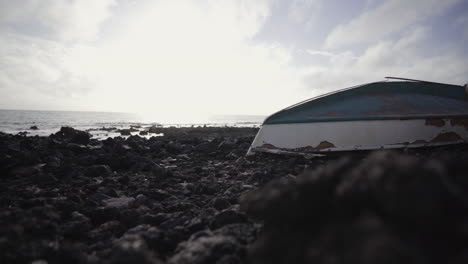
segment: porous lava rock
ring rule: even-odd
[[[251,216],[264,222],[264,229],[261,236],[250,248],[251,263],[462,263],[468,259],[466,248],[468,240],[467,224],[468,220],[468,182],[465,176],[468,167],[463,160],[467,157],[466,153],[432,153],[430,158],[391,152],[377,152],[361,160],[345,158],[324,165],[315,170],[306,172],[294,179],[283,179],[268,183],[264,188],[245,195],[242,204],[244,210]],[[441,155],[436,160],[433,154]]]

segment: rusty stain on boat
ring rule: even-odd
[[[468,130],[468,119],[451,119],[450,123],[451,123],[452,126],[462,126],[466,129]]]
[[[280,149],[275,146],[271,144],[267,143],[266,143],[261,146],[260,147],[260,148],[269,149]]]
[[[332,143],[327,141],[321,141],[318,145],[314,147],[312,146],[308,146],[294,149],[294,151],[307,152],[314,152],[320,150],[332,148],[333,148],[337,147]]]
[[[416,140],[411,143],[412,144],[425,144],[429,143],[425,140]]]
[[[445,126],[445,121],[442,119],[426,119],[425,121],[425,125],[430,126],[442,127]]]
[[[291,151],[291,150],[295,151],[307,153],[308,152],[314,152],[320,150],[331,148],[335,148],[336,146],[332,143],[328,141],[321,141],[316,147],[310,146],[308,146],[300,148],[293,149],[283,148],[278,147],[268,143],[265,143],[259,147],[258,148],[265,150],[272,150]]]
[[[430,141],[432,142],[447,142],[458,141],[462,139],[457,133],[453,132],[446,132],[438,134],[435,138]]]
[[[336,146],[332,143],[327,141],[321,141],[315,148],[316,149],[320,149],[333,148]]]
[[[294,151],[301,152],[305,152],[305,153],[309,152],[313,152],[316,151],[316,148],[311,146],[305,146],[307,147],[296,148],[292,150]]]

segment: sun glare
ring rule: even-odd
[[[157,4],[140,12],[120,29],[114,37],[106,39],[94,46],[76,49],[72,60],[76,71],[84,73],[96,87],[89,98],[90,104],[95,104],[98,108],[140,113],[146,116],[162,113],[157,115],[162,117],[175,116],[185,117],[189,115],[203,116],[226,113],[243,114],[265,114],[294,102],[301,98],[296,90],[301,85],[296,72],[290,70],[287,64],[290,59],[284,49],[274,45],[252,45],[248,39],[260,26],[262,13],[239,13],[236,8],[227,9],[217,3],[206,9],[189,2],[182,4],[171,1]],[[268,94],[269,104],[259,107],[258,100]]]

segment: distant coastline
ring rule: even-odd
[[[256,115],[214,115],[206,118],[197,120],[195,119],[182,122],[175,120],[172,122],[160,122],[157,120],[144,120],[140,115],[133,113],[115,112],[75,111],[28,110],[0,109],[0,131],[3,132],[13,134],[21,133],[32,136],[36,135],[43,136],[47,136],[58,131],[63,126],[67,126],[82,130],[88,131],[95,137],[99,138],[120,135],[119,131],[136,127],[147,129],[152,126],[161,126],[165,127],[174,126],[178,127],[197,126],[223,126],[246,127],[258,127],[263,121],[266,116]],[[112,131],[107,128],[114,128]]]

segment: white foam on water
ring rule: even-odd
[[[55,111],[14,110],[0,110],[0,131],[6,133],[15,134],[26,131],[28,136],[48,136],[59,131],[62,126],[67,126],[81,130],[85,130],[92,134],[95,138],[103,138],[120,136],[120,132],[101,130],[105,128],[127,129],[133,126],[137,126],[139,130],[143,130],[154,125],[166,127],[174,126],[176,127],[199,126],[225,126],[248,127],[255,127],[261,125],[265,116],[245,115],[216,115],[205,118],[200,118],[188,120],[167,120],[161,123],[156,120],[151,120],[151,117],[128,113],[104,112]],[[38,126],[37,130],[31,129],[32,126]],[[132,132],[133,135],[139,132]]]

